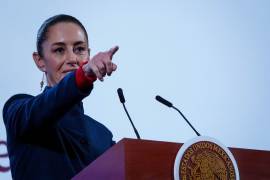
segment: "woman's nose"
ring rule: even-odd
[[[72,65],[78,65],[78,58],[76,54],[72,51],[70,52],[68,52],[66,60],[67,64]]]

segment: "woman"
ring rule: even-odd
[[[13,179],[69,179],[75,175],[105,151],[113,145],[112,134],[106,127],[84,114],[83,106],[81,101],[88,96],[93,88],[93,82],[97,79],[103,81],[104,76],[110,75],[117,69],[116,65],[112,61],[113,54],[118,50],[117,46],[107,51],[99,53],[89,60],[88,35],[83,25],[74,17],[67,15],[57,15],[50,18],[43,23],[38,32],[37,41],[37,52],[33,52],[33,58],[38,68],[45,73],[47,81],[47,86],[43,92],[37,96],[33,96],[26,94],[18,94],[10,98],[4,106],[3,113],[3,117],[7,133],[7,137],[8,149],[11,167],[11,171]]]

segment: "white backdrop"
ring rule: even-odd
[[[90,43],[93,54],[119,44],[120,48],[113,60],[118,66],[117,72],[103,82],[96,82],[94,91],[84,102],[85,112],[107,126],[114,133],[114,138],[117,142],[124,137],[134,138],[135,136],[119,101],[116,92],[118,87],[122,87],[127,101],[126,105],[142,138],[155,140],[179,142],[185,142],[196,135],[177,113],[155,101],[154,97],[158,94],[170,100],[180,109],[193,124],[201,134],[217,138],[227,146],[245,148],[270,150],[269,138],[270,116],[270,70],[270,22],[270,1],[232,0],[223,1],[205,0],[167,0],[162,1],[152,0],[146,1],[142,0],[130,1],[125,0],[71,1],[64,0],[28,1],[19,1],[11,0],[1,2],[0,11],[0,45],[1,85],[0,108],[2,109],[5,101],[12,95],[18,93],[29,93],[35,95],[39,93],[39,83],[43,75],[35,66],[31,56],[35,48],[36,32],[43,21],[52,15],[63,13],[73,15],[82,21],[89,33]],[[1,117],[0,124],[0,141],[6,139],[5,129]],[[0,166],[8,166],[8,158],[0,158]],[[10,179],[10,173],[0,173],[0,179]],[[0,155],[7,151],[5,145],[0,145]]]

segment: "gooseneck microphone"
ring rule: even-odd
[[[131,124],[136,135],[137,139],[141,139],[139,134],[133,123],[133,121],[132,121],[128,112],[125,106],[125,100],[122,89],[120,88],[118,88],[117,91],[119,98],[120,101],[123,105],[125,111]]]
[[[169,107],[174,109],[180,113],[180,114],[189,125],[197,135],[198,136],[200,136],[200,133],[196,131],[196,130],[192,125],[183,114],[180,110],[173,106],[174,105],[170,102],[161,97],[162,96],[157,95],[156,98],[157,101]]]

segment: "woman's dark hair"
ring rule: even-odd
[[[81,27],[85,34],[87,42],[88,44],[88,35],[85,28],[79,20],[72,16],[63,14],[61,14],[53,16],[46,20],[44,22],[41,26],[38,31],[36,44],[37,48],[37,51],[40,56],[43,56],[42,46],[43,42],[47,39],[47,33],[50,27],[58,23],[63,22],[71,22],[76,24]]]

